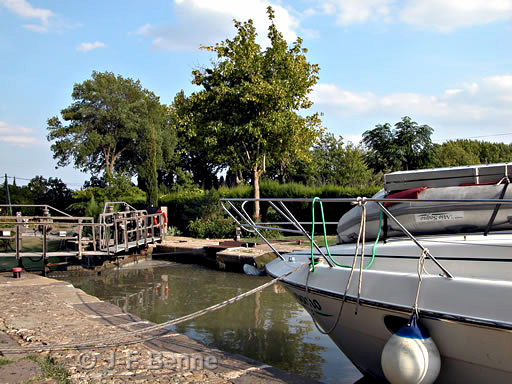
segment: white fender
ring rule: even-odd
[[[438,376],[440,371],[441,363],[440,355],[437,347],[426,329],[417,320],[416,314],[413,314],[407,325],[402,328],[388,340],[382,352],[381,359],[381,365],[386,378],[393,384],[429,384],[434,382]]]

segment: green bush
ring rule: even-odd
[[[235,233],[235,226],[232,220],[219,215],[215,215],[202,218],[198,218],[190,222],[187,228],[190,235],[197,238],[215,238],[219,239],[226,238],[233,238]]]

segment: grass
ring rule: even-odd
[[[27,357],[32,360],[38,364],[42,369],[44,374],[44,378],[50,378],[54,380],[60,384],[68,384],[70,383],[68,371],[63,367],[60,363],[56,362],[54,358],[49,356],[42,357],[31,355]]]
[[[0,366],[3,366],[8,364],[12,362],[11,361],[5,358],[0,358]]]
[[[70,383],[68,371],[59,363],[55,361],[55,359],[49,356],[44,356],[30,355],[22,359],[31,360],[38,364],[43,372],[43,376],[32,379],[23,383],[24,384],[30,384],[38,382],[45,379],[51,379],[60,384],[68,384]],[[0,358],[0,367],[9,364],[16,362],[4,358]]]

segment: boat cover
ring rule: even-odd
[[[505,177],[512,176],[512,164],[506,163],[496,163],[498,164],[466,166],[408,171],[395,172],[384,175],[384,187],[387,192],[402,191],[418,187],[426,187],[430,188],[469,185],[496,184]]]
[[[484,231],[487,227],[496,205],[492,204],[450,203],[423,203],[410,202],[406,203],[385,204],[390,212],[413,234],[452,233],[462,233]],[[452,199],[456,200],[471,199],[499,199],[506,184],[493,184],[491,185],[476,185],[430,188],[416,188],[403,192],[407,195],[416,195],[418,200],[425,199]],[[355,242],[359,231],[361,215],[361,207],[356,206],[342,216],[337,226],[338,239],[339,243]],[[375,239],[379,231],[380,223],[380,210],[376,202],[368,202],[366,206],[367,210],[366,239]],[[512,205],[501,205],[492,226],[492,230],[512,229]],[[387,236],[400,236],[405,235],[392,219],[387,219]],[[503,199],[512,199],[512,185],[506,189]],[[377,193],[374,197],[381,198],[386,196],[391,197],[384,189]]]

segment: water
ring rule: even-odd
[[[263,291],[215,312],[176,326],[175,330],[201,342],[210,347],[240,354],[281,369],[330,383],[353,383],[362,377],[358,371],[328,337],[318,332],[306,311],[280,286],[276,284]],[[106,272],[102,276],[68,277],[64,279],[88,293],[118,306],[144,319],[157,323],[161,323],[190,313],[250,290],[268,281],[268,277],[249,276],[236,273],[222,272],[191,264],[145,262],[132,267]]]

